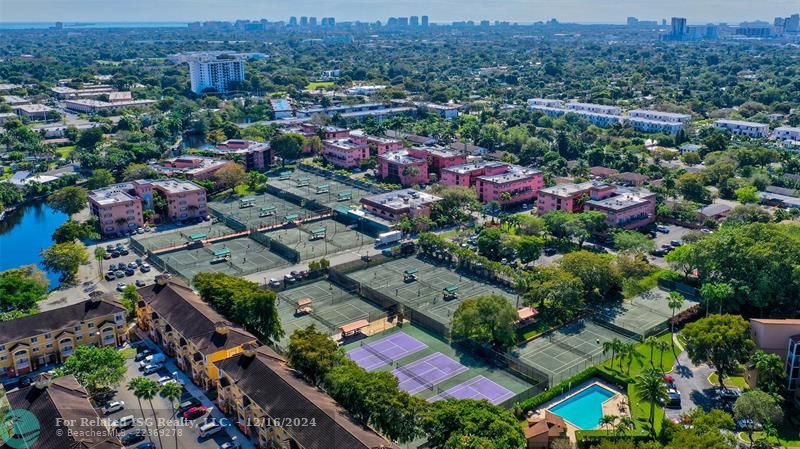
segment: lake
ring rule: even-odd
[[[44,202],[37,202],[21,206],[7,216],[0,224],[0,271],[32,264],[40,265],[41,259],[40,251],[52,245],[52,233],[68,219],[67,215],[53,209]],[[47,272],[46,273],[51,282],[51,289],[59,285],[58,274]]]

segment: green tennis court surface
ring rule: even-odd
[[[207,238],[216,238],[235,233],[233,229],[221,223],[205,222],[187,229],[177,229],[168,231],[138,235],[131,238],[137,241],[143,246],[145,250],[154,251],[186,244],[191,240],[190,236],[193,234],[202,234],[207,236]]]
[[[279,197],[268,193],[263,193],[244,198],[240,198],[234,195],[218,200],[209,202],[208,206],[215,211],[224,215],[229,216],[251,229],[278,225],[286,222],[285,217],[289,215],[296,215],[302,219],[318,214]]]
[[[672,311],[669,306],[669,292],[655,288],[613,307],[607,306],[595,311],[595,319],[606,322],[634,333],[642,337],[653,334],[655,330],[666,329],[666,323],[672,315]],[[680,308],[675,310],[676,314],[692,307],[698,303],[686,299]]]
[[[189,281],[199,272],[219,272],[239,276],[289,265],[288,261],[282,258],[254,240],[247,237],[238,237],[238,238],[217,242],[198,249],[184,249],[163,254],[158,257]]]
[[[312,173],[298,170],[290,173],[286,176],[273,177],[269,179],[268,184],[285,191],[306,199],[315,201],[330,208],[343,207],[347,208],[351,204],[358,204],[362,197],[370,195],[370,193],[357,187],[345,184],[341,182]]]

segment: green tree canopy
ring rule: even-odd
[[[116,386],[125,378],[126,369],[124,356],[113,347],[78,346],[75,351],[65,362],[63,368],[63,373],[75,376],[79,383],[85,387],[92,394]]]
[[[330,370],[341,362],[344,356],[341,350],[336,343],[328,334],[317,330],[313,324],[303,329],[298,329],[292,333],[287,350],[287,355],[290,365],[316,385],[320,384]]]
[[[85,246],[79,242],[67,242],[63,243],[57,243],[42,252],[42,265],[49,270],[60,273],[62,282],[69,284],[73,283],[78,272],[80,265],[87,263],[89,260],[89,254]]]
[[[453,315],[452,334],[454,339],[469,340],[481,344],[486,344],[505,349],[516,344],[516,336],[514,324],[518,317],[516,310],[503,296],[492,294],[464,300]]]
[[[75,214],[88,206],[88,192],[85,188],[74,186],[67,186],[51,194],[48,200],[48,204],[53,208],[66,214],[71,215]]]
[[[50,284],[44,273],[33,265],[32,265],[0,272],[0,308],[5,311],[14,310],[27,311],[35,308],[37,302],[46,296]]]
[[[508,449],[525,449],[526,441],[520,424],[511,412],[490,404],[486,401],[446,399],[432,403],[428,412],[422,416],[422,427],[427,435],[430,447],[434,449],[441,449],[462,448],[464,443],[469,447]],[[493,446],[485,446],[486,441],[492,442]],[[482,445],[475,446],[478,442]]]
[[[694,364],[712,363],[719,379],[720,386],[724,386],[724,378],[738,371],[739,365],[746,362],[754,345],[750,337],[748,321],[737,315],[711,315],[686,326],[683,332],[686,342],[686,351]]]

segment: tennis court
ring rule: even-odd
[[[495,405],[509,399],[514,396],[512,392],[483,376],[478,376],[463,383],[444,391],[437,395],[428,399],[429,403],[437,400],[453,398],[458,399],[465,399],[486,400]]]
[[[643,337],[652,334],[652,330],[665,327],[668,320],[672,315],[672,311],[669,306],[669,292],[655,288],[613,307],[606,307],[595,312],[595,319],[609,323],[613,325],[630,331]],[[696,302],[686,299],[680,308],[675,310],[676,314],[694,306]]]
[[[537,338],[515,349],[514,355],[525,363],[548,375],[551,380],[549,385],[554,385],[562,379],[602,361],[611,354],[603,355],[603,343],[617,338],[627,344],[634,340],[610,329],[601,326],[589,320],[579,320],[555,330],[548,332]]]
[[[427,345],[412,337],[406,334],[401,332],[389,336],[352,350],[347,354],[351,359],[368,371],[371,371],[382,366],[389,365],[406,356],[427,348]]]
[[[338,332],[339,326],[363,319],[376,321],[386,316],[385,312],[379,307],[361,298],[356,294],[349,292],[334,284],[325,280],[322,280],[283,291],[278,294],[278,311],[286,336],[277,344],[284,348],[288,345],[289,337],[296,329],[301,329],[313,324],[318,329],[328,332],[332,335]],[[298,302],[307,298],[312,301],[310,305],[313,311],[309,313],[297,314]]]
[[[269,230],[262,233],[267,237],[280,243],[298,252],[301,260],[309,259],[332,254],[370,244],[375,240],[371,237],[346,225],[331,219],[322,219],[303,223],[296,227]]]
[[[295,171],[286,176],[280,176],[276,178],[270,178],[269,184],[279,189],[309,200],[313,200],[330,208],[341,207],[347,207],[351,204],[358,204],[362,197],[370,195],[370,193],[357,187],[345,184],[335,180],[304,171]]]
[[[535,386],[501,368],[487,364],[484,360],[474,357],[470,352],[458,350],[445,341],[418,326],[406,323],[401,326],[391,328],[387,331],[343,346],[348,356],[367,370],[392,372],[398,379],[401,388],[424,399],[432,401],[468,393],[469,388],[479,391],[492,403],[510,405],[514,397],[518,399],[523,395],[530,395],[540,391],[541,387]],[[479,394],[471,391],[472,396]]]
[[[156,251],[185,244],[191,240],[190,236],[196,234],[201,234],[206,236],[206,238],[216,238],[235,233],[233,229],[221,223],[205,222],[196,226],[168,231],[132,236],[132,238],[141,244],[145,250]]]
[[[444,265],[438,265],[418,257],[408,257],[394,260],[349,274],[348,276],[362,284],[387,296],[400,303],[422,312],[439,322],[447,325],[451,323],[453,315],[463,300],[489,294],[499,294],[516,307],[518,302],[516,293],[474,279],[464,274],[459,273]],[[414,273],[414,280],[409,279],[408,273]]]
[[[288,261],[273,253],[267,248],[255,241],[247,237],[240,237],[232,239],[221,241],[195,249],[184,249],[159,255],[161,259],[174,269],[182,276],[190,280],[199,272],[219,272],[238,276],[289,265]]]
[[[285,217],[296,215],[300,220],[318,214],[267,192],[243,198],[232,195],[222,200],[209,202],[208,206],[219,213],[233,218],[251,229],[278,225],[288,221]]]

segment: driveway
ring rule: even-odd
[[[665,409],[667,418],[672,419],[680,418],[680,416],[687,413],[696,408],[710,409],[715,403],[715,397],[714,386],[708,381],[708,377],[714,372],[707,364],[697,365],[693,364],[689,358],[687,353],[676,342],[676,349],[683,350],[678,356],[673,370],[669,373],[674,379],[676,388],[681,393],[681,409],[671,408]]]

